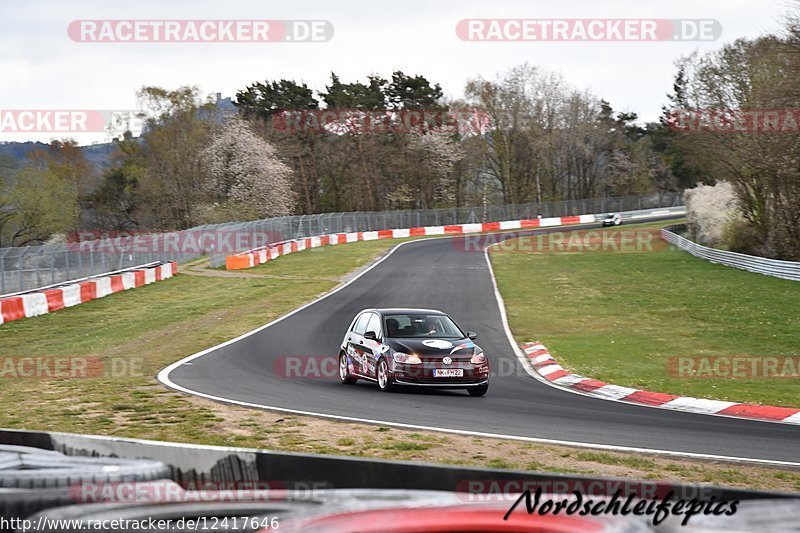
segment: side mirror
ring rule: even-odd
[[[477,337],[477,333],[471,331],[467,331],[467,338],[469,338],[471,340],[475,340]]]
[[[376,332],[372,331],[368,331],[364,333],[364,338],[369,340],[373,340],[373,341],[377,340],[377,336]]]

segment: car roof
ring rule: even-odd
[[[438,310],[431,309],[413,308],[373,308],[367,309],[361,312],[368,311],[373,311],[379,313],[383,315],[387,314],[416,313],[434,314],[443,315],[447,314],[443,312]]]

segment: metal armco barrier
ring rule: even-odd
[[[326,234],[372,231],[419,226],[433,226],[543,217],[571,216],[581,213],[619,212],[672,207],[684,204],[682,191],[656,193],[640,196],[598,198],[509,205],[368,212],[324,213],[273,218],[251,221],[197,226],[186,230],[146,235],[136,230],[102,234],[74,235],[80,241],[31,246],[0,248],[0,294],[14,293],[156,261],[174,261],[182,263],[207,255],[213,268],[223,266],[227,255],[283,241]]]
[[[666,227],[661,230],[661,237],[669,243],[697,257],[719,264],[761,274],[800,282],[800,262],[795,262],[766,258],[710,248],[696,243],[683,237],[676,232],[685,229],[685,225],[675,225]]]
[[[283,255],[331,244],[344,244],[354,242],[381,239],[414,237],[419,236],[457,235],[509,230],[567,226],[594,223],[605,218],[604,212],[595,214],[581,214],[569,216],[513,220],[491,221],[451,225],[385,229],[376,231],[344,233],[320,235],[274,243],[227,256],[225,262],[226,269],[230,270],[247,269],[267,262]],[[667,216],[686,215],[685,206],[620,212],[623,221],[630,223],[646,222],[650,219]]]
[[[652,480],[635,480],[478,468],[468,468],[444,465],[282,452],[254,449],[196,445],[52,432],[0,429],[0,444],[6,444],[37,447],[75,456],[115,457],[133,459],[147,458],[160,461],[172,468],[172,478],[177,481],[190,482],[219,481],[225,482],[246,481],[273,481],[291,486],[296,484],[319,485],[340,489],[363,488],[417,490],[462,491],[469,482],[493,481],[502,483],[537,484],[544,486],[592,486],[602,494],[611,495],[622,486],[636,486],[640,489],[674,490],[676,497],[725,500],[742,500],[772,498],[795,498],[795,494]]]

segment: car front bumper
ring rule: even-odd
[[[397,384],[446,388],[460,388],[485,385],[489,378],[489,365],[462,364],[449,366],[433,363],[424,363],[419,365],[396,364],[392,372],[394,380]],[[463,369],[463,377],[439,377],[433,375],[434,369]]]

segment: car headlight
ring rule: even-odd
[[[399,363],[408,364],[419,364],[423,361],[415,354],[407,354],[399,352],[395,352],[393,356],[395,362]]]
[[[473,364],[479,365],[480,364],[485,364],[486,362],[486,358],[483,352],[481,351],[477,351],[472,357],[470,361]]]

